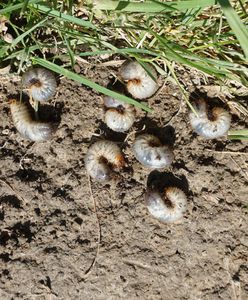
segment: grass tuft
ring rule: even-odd
[[[109,93],[106,88],[100,87],[93,82],[73,72],[73,67],[79,57],[83,57],[89,60],[93,57],[97,60],[105,54],[116,59],[120,57],[138,60],[142,64],[148,62],[152,63],[162,76],[167,76],[168,71],[179,86],[186,102],[190,106],[185,88],[181,81],[177,78],[176,65],[182,65],[196,69],[210,77],[214,77],[216,84],[223,85],[233,80],[248,87],[248,28],[247,0],[232,1],[224,0],[200,0],[162,1],[153,0],[141,1],[130,0],[126,1],[97,0],[73,1],[16,0],[14,1],[1,1],[0,6],[0,12],[7,20],[4,25],[8,27],[8,31],[13,37],[13,43],[9,42],[5,37],[6,32],[0,30],[0,57],[3,62],[9,61],[19,73],[25,71],[28,66],[34,62],[41,64],[47,64],[51,68],[57,69],[51,61],[60,60],[62,73],[74,80],[79,80],[83,83],[104,94]],[[149,108],[130,98],[124,96],[123,100],[149,111]]]

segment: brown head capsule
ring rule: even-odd
[[[22,79],[23,85],[28,88],[30,95],[30,96],[33,100],[42,102],[46,101],[51,98],[55,94],[57,85],[56,80],[53,74],[48,70],[44,68],[32,68],[23,74]]]
[[[150,72],[154,78],[154,80],[137,61],[126,61],[122,66],[120,70],[120,75],[123,80],[127,82],[127,89],[128,91],[134,98],[139,99],[143,99],[151,97],[157,90],[158,89],[157,80],[157,74],[153,66],[149,65],[147,65]]]
[[[187,203],[187,199],[185,193],[180,189],[176,187],[168,187],[164,189],[163,194],[155,190],[148,191],[145,196],[145,199],[148,210],[154,217],[163,222],[168,223],[174,222],[180,219],[183,215],[186,210]]]
[[[91,145],[86,154],[84,160],[86,169],[89,175],[94,179],[98,181],[106,181],[110,180],[113,176],[114,172],[117,171],[124,166],[124,158],[119,147],[115,143],[111,141],[99,141]]]
[[[226,135],[230,127],[231,121],[231,117],[228,111],[220,107],[216,107],[211,110],[209,110],[208,106],[205,100],[201,99],[196,101],[193,105],[198,115],[197,117],[192,111],[189,114],[190,122],[193,129],[196,133],[208,139],[218,138],[222,136]]]
[[[55,125],[54,127],[51,123],[37,121],[32,119],[32,116],[29,107],[24,103],[13,99],[11,100],[10,101],[10,109],[13,121],[14,124],[18,131],[23,137],[32,141],[44,141],[50,139],[55,129]]]

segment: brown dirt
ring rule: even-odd
[[[41,143],[32,143],[21,138],[12,124],[6,97],[20,89],[19,78],[14,76],[2,76],[0,84],[1,107],[0,114],[0,147],[1,151],[0,170],[0,220],[1,228],[0,261],[1,267],[0,288],[0,299],[174,299],[248,299],[247,232],[247,196],[248,192],[247,145],[243,142],[222,139],[207,141],[192,133],[187,116],[187,108],[176,85],[168,81],[160,92],[148,101],[155,111],[147,116],[139,111],[135,125],[125,141],[126,135],[113,133],[102,122],[103,113],[100,95],[86,87],[62,78],[57,94],[50,104],[61,117],[60,125],[53,140]],[[130,147],[136,133],[141,131],[145,124],[145,131],[170,134],[170,140],[174,145],[176,159],[171,167],[164,170],[164,176],[175,177],[183,184],[188,196],[188,209],[183,220],[177,224],[169,225],[160,223],[148,214],[144,201],[144,195],[150,171],[142,167],[134,158]],[[101,239],[99,244],[99,228],[90,191],[90,185],[84,166],[83,158],[91,142],[100,138],[107,138],[119,142],[125,154],[128,164],[119,182],[105,185],[91,182],[92,193],[96,202],[101,231]],[[117,69],[90,66],[78,66],[77,70],[105,87]],[[233,116],[232,128],[243,128],[245,123]]]

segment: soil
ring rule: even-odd
[[[20,77],[9,74],[1,76],[0,89],[0,133],[0,222],[1,226],[0,245],[0,262],[1,266],[0,285],[0,299],[169,299],[211,299],[248,299],[248,275],[247,256],[248,252],[247,197],[248,192],[247,149],[245,142],[222,139],[207,141],[193,133],[188,122],[188,109],[176,84],[169,80],[165,82],[159,92],[147,101],[154,113],[137,112],[137,121],[128,134],[114,133],[104,125],[101,95],[84,86],[61,77],[56,95],[45,108],[55,113],[54,118],[61,121],[53,140],[40,143],[33,143],[22,138],[13,125],[6,97],[20,92]],[[149,214],[144,202],[144,194],[147,188],[147,181],[158,178],[177,182],[187,194],[188,208],[184,217],[180,222],[170,225],[159,222]],[[119,179],[106,185],[89,180],[84,167],[84,156],[91,143],[102,138],[117,141],[124,151],[127,164]],[[175,159],[171,167],[155,173],[141,166],[134,158],[131,147],[135,136],[142,132],[154,132],[162,139],[166,137],[174,145]],[[100,64],[77,64],[77,71],[105,87],[117,72],[118,67]],[[191,78],[193,73],[178,70],[179,78],[193,91],[203,84],[198,77]],[[233,115],[232,128],[240,129],[245,127],[245,121]]]

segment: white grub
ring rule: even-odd
[[[124,166],[124,158],[122,153],[120,149],[113,141],[98,141],[90,146],[85,156],[84,160],[86,169],[89,175],[94,179],[98,181],[106,181],[111,180],[115,171],[117,171]]]
[[[167,187],[162,194],[154,190],[146,192],[145,199],[148,210],[152,216],[163,222],[168,223],[174,222],[180,219],[183,215],[186,210],[187,203],[187,199],[185,193],[180,189],[176,187]]]
[[[222,108],[218,107],[213,108],[210,112],[207,104],[205,100],[201,99],[196,101],[193,105],[198,115],[197,117],[192,111],[189,114],[190,122],[193,129],[196,133],[205,138],[210,139],[218,138],[226,135],[230,127],[231,121],[231,116],[229,112]]]
[[[133,124],[135,120],[135,110],[133,106],[126,103],[121,102],[116,99],[107,96],[105,97],[104,98],[104,103],[107,109],[106,113],[105,114],[105,121],[108,127],[114,131],[119,132],[124,132],[130,129]]]
[[[29,107],[24,103],[14,99],[10,100],[10,109],[14,125],[18,131],[22,136],[23,137],[32,141],[38,142],[43,141],[50,139],[53,133],[55,128],[54,127],[51,123],[37,121],[32,119],[32,116]]]
[[[22,79],[23,85],[29,90],[30,96],[33,100],[43,102],[49,100],[55,94],[57,86],[56,80],[54,75],[48,70],[44,68],[32,68],[23,74]]]
[[[149,66],[147,63],[147,67],[154,78],[154,80],[139,63],[135,61],[127,61],[121,66],[120,73],[121,78],[126,82],[127,82],[127,89],[128,91],[134,98],[139,99],[143,99],[151,97],[157,90],[158,89],[157,80],[157,74],[153,66],[149,64]]]
[[[150,134],[142,134],[137,137],[134,142],[133,147],[134,154],[137,160],[142,164],[147,167],[156,169],[161,168],[163,168],[171,164],[174,158],[174,156],[173,152],[170,147],[166,145],[162,145],[162,144],[158,138]]]

